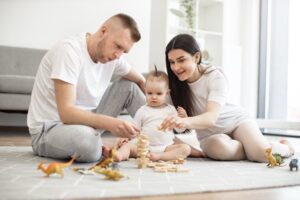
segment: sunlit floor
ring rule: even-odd
[[[134,199],[200,199],[250,199],[276,199],[280,200],[285,199],[299,199],[300,193],[300,187],[298,186],[296,187],[286,187],[270,189],[249,190],[239,191],[220,192],[204,193],[197,193],[181,195],[164,196],[150,197],[140,197]],[[0,146],[30,146],[30,137],[25,128],[8,128],[10,129],[4,128],[0,128]],[[285,138],[289,140],[297,152],[300,152],[300,139],[294,138]],[[104,140],[108,142],[112,142],[114,138],[113,138],[108,134],[104,135]],[[268,136],[266,137],[270,140],[275,141],[282,139],[282,137]],[[125,199],[133,199],[135,198],[122,198]]]

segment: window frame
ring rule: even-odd
[[[258,123],[264,135],[269,135],[291,137],[300,138],[300,122],[293,122],[285,120],[275,120],[269,119],[269,108],[270,90],[270,73],[271,45],[271,12],[272,0],[260,0],[260,4],[259,35],[259,58],[258,81],[258,90],[257,109],[257,113]],[[287,3],[290,1],[286,1]]]

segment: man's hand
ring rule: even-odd
[[[124,120],[119,119],[115,119],[107,126],[109,126],[108,130],[113,134],[119,137],[125,138],[129,138],[130,139],[135,137],[139,134],[139,130],[140,131],[138,127],[132,123]]]

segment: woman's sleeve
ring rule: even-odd
[[[210,79],[209,78],[209,82],[208,89],[209,87],[208,101],[212,101],[216,102],[222,106],[226,103],[227,99],[228,91],[228,84],[226,79],[223,74],[219,74],[219,73],[216,75]]]

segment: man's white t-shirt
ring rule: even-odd
[[[203,74],[197,81],[188,84],[195,98],[195,115],[199,115],[206,112],[206,108],[208,101],[212,101],[216,102],[221,105],[221,110],[217,121],[215,126],[206,129],[200,130],[196,130],[199,141],[200,140],[205,137],[215,134],[229,134],[239,125],[246,120],[249,120],[248,116],[244,110],[240,107],[227,102],[228,84],[224,74],[215,68],[211,67],[209,72]]]
[[[59,43],[50,50],[47,53],[42,60],[39,67],[33,89],[31,99],[27,120],[30,133],[32,134],[41,133],[44,123],[56,123],[61,121],[57,109],[54,85],[54,79],[58,79],[71,84],[75,86],[76,92],[76,100],[75,105],[84,110],[92,110],[97,107],[105,91],[109,85],[111,78],[113,74],[123,76],[127,74],[130,70],[130,66],[122,57],[113,61],[104,64],[100,63],[94,63],[88,53],[86,39],[86,33],[83,33],[69,38]]]

